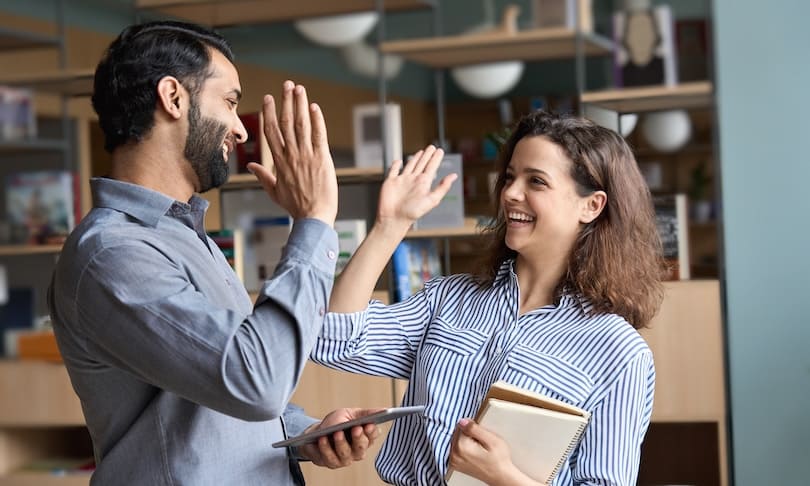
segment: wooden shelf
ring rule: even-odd
[[[582,93],[581,102],[587,104],[591,104],[622,113],[641,112],[674,109],[706,108],[713,106],[713,84],[707,81],[680,84],[675,86],[657,86],[626,88]]]
[[[92,94],[94,71],[89,69],[69,69],[67,70],[59,70],[37,73],[10,74],[4,73],[0,74],[0,85],[17,86],[24,87],[39,91],[70,96],[88,96]]]
[[[33,138],[31,139],[15,139],[0,140],[0,153],[9,152],[62,151],[66,149],[69,145],[67,141],[59,139],[41,139]]]
[[[340,168],[336,169],[337,181],[342,184],[379,182],[383,180],[383,170],[380,168],[361,168],[352,167],[348,168]],[[227,183],[221,189],[260,188],[262,187],[254,175],[241,173],[230,176]]]
[[[58,253],[62,250],[62,245],[0,245],[0,256],[10,256],[33,255],[41,254]]]
[[[489,62],[516,60],[538,61],[543,60],[575,58],[576,52],[576,31],[565,28],[544,28],[520,31],[514,34],[504,33],[462,35],[392,41],[382,43],[381,50],[386,53],[400,55],[412,61],[436,68],[441,68]],[[612,44],[610,40],[595,34],[583,35],[585,55],[608,55],[612,53]]]
[[[464,226],[457,227],[439,228],[419,229],[411,230],[407,233],[406,238],[436,238],[455,237],[474,236],[480,234],[476,218],[465,218]]]
[[[0,362],[0,403],[0,427],[30,427],[81,426],[85,424],[80,402],[73,389],[64,365],[35,361],[23,361],[5,360]]]
[[[6,51],[37,48],[57,47],[60,43],[57,37],[50,36],[0,27],[0,51]]]
[[[55,474],[35,472],[16,472],[5,476],[0,476],[0,486],[88,486],[90,483],[90,473],[79,473]]]
[[[343,0],[339,1],[321,0],[300,0],[296,2],[257,0],[233,0],[228,2],[211,0],[136,0],[136,8],[154,11],[161,14],[196,23],[218,27],[234,25],[268,23],[292,20],[309,17],[329,16],[375,10],[377,3],[373,0]],[[385,0],[384,7],[386,11],[399,11],[429,8],[434,2],[426,0]]]

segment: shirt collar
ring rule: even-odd
[[[575,291],[570,288],[566,288],[560,297],[559,302],[555,307],[555,310],[560,310],[568,308],[577,308],[586,315],[593,306],[586,297]],[[496,275],[494,282],[495,287],[505,285],[512,281],[516,282],[517,276],[515,272],[515,259],[511,258],[502,262]]]
[[[160,218],[168,214],[174,217],[180,217],[184,215],[192,215],[193,220],[201,219],[208,207],[208,201],[196,195],[192,196],[188,203],[175,200],[161,193],[139,185],[107,178],[92,178],[90,182],[94,207],[107,208],[122,212],[148,226],[156,227]]]

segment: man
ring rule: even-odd
[[[349,442],[342,432],[297,450],[273,449],[271,444],[288,436],[367,414],[366,410],[340,409],[318,422],[288,403],[320,328],[332,284],[338,247],[333,225],[337,209],[337,184],[322,114],[316,105],[309,106],[304,88],[285,81],[279,118],[273,97],[265,96],[264,112],[276,173],[254,163],[251,167],[271,197],[294,217],[294,226],[274,277],[265,283],[254,306],[239,281],[202,226],[207,203],[196,195],[226,182],[228,156],[247,134],[236,112],[242,90],[229,46],[219,35],[196,26],[177,22],[154,22],[126,28],[110,46],[96,69],[93,102],[113,161],[110,177],[91,180],[94,207],[66,242],[52,280],[48,300],[57,340],[92,436],[97,466],[91,483],[107,485],[302,485],[297,459],[306,459],[333,469],[360,459],[379,431],[372,425],[353,428]]]

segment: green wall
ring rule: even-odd
[[[810,199],[806,193],[810,176],[810,156],[806,145],[810,139],[810,122],[807,117],[810,106],[810,28],[810,5],[804,0],[715,0],[714,8],[721,159],[726,273],[727,329],[735,484],[741,486],[769,484],[810,484],[810,346]]]

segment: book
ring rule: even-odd
[[[614,79],[617,87],[659,85],[676,85],[678,80],[676,47],[673,34],[674,26],[671,8],[665,4],[649,9],[621,10],[613,13],[613,34],[616,47],[614,51]]]
[[[446,153],[439,166],[433,184],[434,189],[445,176],[455,173],[459,176],[437,206],[416,221],[413,225],[414,229],[443,228],[464,226],[464,193],[463,184],[459,181],[463,181],[463,166],[461,154],[457,153]]]
[[[45,244],[61,244],[75,225],[77,219],[76,212],[77,205],[74,190],[75,181],[72,172],[59,170],[12,173],[6,176],[6,210],[13,237],[11,243]]]
[[[338,237],[339,251],[336,266],[335,276],[339,275],[345,267],[352,256],[365,238],[367,230],[367,224],[365,219],[345,219],[341,220],[335,220],[334,227]]]
[[[669,194],[653,196],[653,203],[655,211],[657,229],[662,243],[664,259],[669,268],[667,278],[671,280],[688,280],[690,276],[690,260],[688,226],[688,203],[686,194]]]
[[[547,484],[551,483],[579,442],[590,420],[590,412],[558,400],[529,391],[502,381],[498,381],[492,384],[475,417],[476,422],[498,434],[509,444],[514,465],[524,473],[533,479]],[[483,482],[450,468],[446,478],[447,486],[485,486]]]
[[[244,275],[245,271],[244,260],[244,255],[245,249],[243,232],[240,230],[221,229],[223,230],[209,231],[208,235],[222,252],[226,259],[233,269],[239,279],[244,282]]]
[[[392,270],[394,275],[395,299],[398,302],[406,299],[421,289],[426,281],[441,274],[441,263],[437,243],[433,240],[426,239],[424,240],[403,240],[396,248],[392,257]]]
[[[244,282],[247,291],[256,291],[260,290],[265,281],[272,276],[281,259],[283,248],[287,243],[293,224],[293,218],[285,216],[255,218],[247,240]]]
[[[29,89],[4,86],[0,86],[0,140],[34,139],[37,135],[37,124],[33,101],[33,92]]]
[[[263,160],[262,155],[264,140],[262,132],[262,122],[260,113],[254,112],[239,115],[247,134],[247,138],[245,142],[241,144],[237,144],[235,150],[232,154],[235,159],[235,173],[250,173],[247,169],[247,164],[251,162],[262,163]]]

